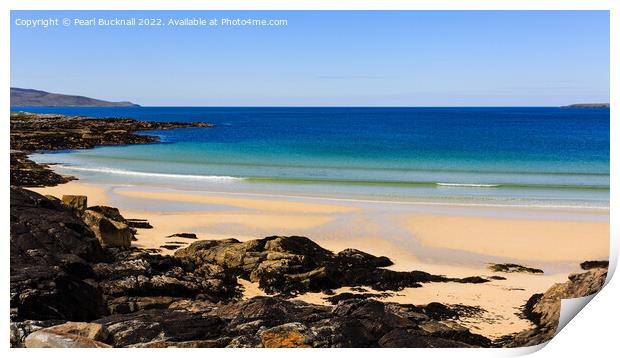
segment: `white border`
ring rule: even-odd
[[[611,76],[610,80],[611,116],[611,245],[611,273],[615,269],[617,261],[619,232],[619,205],[617,199],[618,171],[617,160],[620,147],[618,140],[620,129],[617,122],[618,88],[620,81],[618,69],[619,59],[620,2],[611,0],[411,0],[407,1],[391,0],[234,0],[207,1],[175,0],[93,0],[87,1],[65,0],[2,0],[0,4],[1,9],[0,55],[3,60],[0,76],[5,84],[0,101],[5,114],[9,112],[10,62],[9,42],[10,20],[9,10],[173,10],[378,10],[402,9],[407,10],[611,10]],[[613,320],[619,317],[620,288],[616,280],[608,284],[603,292],[593,299],[593,303],[549,343],[549,347],[539,352],[538,356],[557,356],[598,355],[609,356],[611,352],[617,351],[617,323]],[[428,349],[412,351],[404,349],[373,351],[357,349],[354,354],[387,354],[406,357],[419,354],[443,357],[471,357],[526,354],[537,349],[496,350],[488,349],[455,350],[449,349]],[[277,356],[308,356],[318,354],[313,350],[278,350],[183,350],[181,354],[194,356],[211,355],[272,357]],[[8,204],[6,199],[1,214],[5,250],[1,281],[6,302],[4,311],[8,313],[9,274],[8,270],[9,254],[8,246],[9,220]],[[155,350],[115,350],[113,354],[126,355],[145,354],[164,356],[178,351]],[[8,150],[9,120],[0,121],[4,134],[2,138],[4,149]],[[7,169],[2,178],[1,188],[4,198],[8,199],[9,173]],[[83,351],[52,350],[44,353],[52,356],[83,354]],[[38,350],[13,350],[8,353],[31,356],[40,354]],[[330,350],[318,353],[330,355],[353,353],[352,350]],[[90,350],[88,355],[107,355],[112,354],[109,350]],[[6,313],[1,316],[8,336],[9,317]],[[9,157],[5,151],[1,165],[6,169],[9,165]],[[7,339],[4,345],[10,345]]]

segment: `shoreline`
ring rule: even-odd
[[[254,225],[256,217],[276,217],[296,219],[296,222],[284,221],[293,228],[302,230],[323,226],[323,230],[308,233],[300,232],[290,234],[313,234],[314,239],[324,244],[338,244],[326,237],[335,237],[328,231],[337,231],[338,221],[352,220],[361,215],[377,215],[383,210],[388,210],[391,202],[326,198],[267,194],[169,190],[145,185],[122,186],[111,184],[90,183],[80,180],[54,187],[29,189],[56,196],[68,193],[88,195],[96,203],[114,206],[133,216],[149,216],[165,221],[169,218],[189,217],[207,219],[202,225],[194,221],[183,226],[184,231],[195,231],[212,237],[223,230],[208,231],[218,216],[229,218],[221,221],[233,225],[246,219],[250,227]],[[571,261],[577,263],[590,259],[608,257],[609,213],[605,211],[576,209],[566,210],[555,208],[497,208],[493,206],[481,206],[473,210],[463,210],[460,205],[441,205],[441,210],[430,211],[425,204],[415,202],[398,204],[405,207],[387,211],[386,216],[395,217],[395,223],[409,231],[404,235],[411,239],[418,234],[415,240],[425,242],[432,246],[439,243],[448,248],[456,247],[455,243],[468,241],[472,253],[489,253],[488,247],[474,248],[480,237],[506,235],[500,228],[510,228],[512,224],[519,231],[503,241],[516,242],[519,237],[531,236],[541,231],[545,234],[537,236],[530,245],[568,242],[573,246],[583,240],[583,236],[589,233],[599,241],[589,241],[590,251],[577,250],[550,254],[532,252],[517,254],[524,249],[517,245],[505,255],[494,255],[501,259],[512,260],[563,262]],[[237,236],[258,237],[267,236],[286,228],[277,223],[270,223],[266,220],[258,227],[254,235],[224,231],[220,236],[225,237]],[[440,237],[432,235],[435,228],[441,228],[444,220],[449,221],[456,232],[441,233]],[[352,234],[337,238],[345,242],[361,241],[352,239]],[[182,220],[174,222],[178,227],[184,224]],[[269,233],[261,233],[261,229],[274,230]],[[458,231],[459,227],[468,231]]]
[[[540,190],[569,190],[576,189],[587,192],[609,192],[609,184],[587,186],[571,185],[505,184],[472,184],[452,182],[426,182],[360,181],[321,179],[296,179],[280,178],[276,179],[221,175],[178,174],[158,172],[136,171],[127,169],[95,168],[62,164],[66,157],[55,158],[56,153],[36,153],[28,158],[48,165],[55,171],[69,177],[91,178],[99,172],[103,177],[110,176],[106,183],[152,182],[149,186],[160,185],[164,188],[176,191],[199,192],[217,194],[237,194],[251,196],[266,196],[297,199],[314,199],[327,201],[361,203],[384,203],[392,205],[413,205],[457,207],[534,209],[575,210],[609,212],[609,199],[593,198],[536,198],[532,197],[512,198],[510,191],[515,189]],[[396,187],[423,189],[427,192],[407,192],[402,196],[396,196],[389,192],[376,192],[366,193],[361,189],[384,185],[392,190]],[[477,193],[451,193],[451,190],[487,190],[488,196]],[[206,191],[205,186],[211,188]]]
[[[462,323],[473,332],[496,338],[532,328],[532,323],[518,316],[522,306],[533,294],[543,292],[554,284],[565,281],[569,274],[578,269],[579,262],[607,257],[602,246],[609,245],[604,233],[610,224],[603,222],[556,221],[559,234],[548,231],[550,221],[515,219],[496,219],[438,214],[429,215],[411,214],[398,219],[411,236],[417,230],[423,233],[412,250],[409,243],[378,236],[347,237],[344,227],[370,223],[363,220],[364,212],[369,209],[348,203],[317,203],[312,201],[267,199],[240,195],[217,196],[209,194],[148,191],[148,187],[131,188],[88,183],[79,180],[53,187],[31,189],[42,194],[60,196],[64,194],[89,196],[89,205],[106,205],[118,207],[124,217],[146,219],[153,225],[153,229],[138,229],[137,240],[131,245],[139,248],[161,250],[161,254],[173,254],[175,250],[165,249],[162,245],[185,247],[196,240],[165,236],[184,232],[195,233],[199,240],[217,240],[232,238],[247,241],[271,235],[298,235],[310,237],[323,247],[334,252],[352,247],[378,256],[388,256],[394,263],[389,269],[400,271],[420,270],[452,277],[489,276],[497,275],[484,262],[511,262],[530,265],[545,262],[545,274],[498,273],[507,279],[470,287],[455,283],[429,284],[394,292],[384,291],[385,297],[375,298],[381,301],[415,304],[426,304],[433,302],[479,306],[488,312],[481,319]],[[500,251],[505,243],[478,239],[477,245],[471,232],[468,237],[451,232],[432,238],[443,227],[467,227],[482,230],[491,227],[498,233],[523,226],[524,221],[529,223],[526,232],[543,232],[545,241],[534,240],[537,246],[533,251],[519,254],[515,251],[524,250],[513,243],[510,255],[496,257],[496,261],[487,261],[478,257],[489,250],[488,244]],[[583,247],[565,253],[563,258],[568,264],[554,258],[555,247],[568,239],[577,244],[584,241],[577,236],[593,229],[599,232],[601,245],[596,246],[601,253],[584,252]],[[305,302],[325,305],[329,296],[321,293],[308,293],[297,297]],[[243,281],[246,298],[265,293],[254,284]],[[337,230],[333,224],[348,216],[362,220],[356,223],[347,222]],[[186,205],[199,205],[187,211],[164,210],[172,202],[176,208]],[[135,210],[125,204],[139,201],[151,210]],[[447,225],[436,225],[435,220],[448,220],[454,223]],[[343,287],[335,293],[356,292]],[[532,260],[531,254],[539,255],[538,260]],[[434,252],[437,258],[429,257],[428,252]],[[445,262],[446,257],[452,257],[454,262]],[[463,257],[470,257],[470,261],[463,262]],[[501,222],[492,225],[493,219]],[[564,236],[573,233],[572,239]],[[593,243],[589,242],[587,248],[592,248]],[[544,209],[532,209],[536,213]]]
[[[149,284],[115,281],[114,275],[97,277],[105,284],[107,309],[111,314],[121,307],[127,314],[162,305],[170,315],[179,304],[188,312],[202,310],[220,300],[229,300],[227,308],[263,302],[268,295],[277,302],[302,307],[307,304],[325,310],[358,302],[368,305],[400,305],[400,310],[413,306],[424,311],[437,304],[452,309],[459,307],[473,311],[460,318],[422,318],[432,336],[437,325],[451,335],[462,329],[473,335],[458,343],[439,340],[438,344],[502,345],[503,338],[539,328],[539,324],[524,315],[526,306],[534,296],[567,279],[571,272],[579,271],[579,263],[609,257],[609,210],[596,210],[478,204],[397,202],[288,195],[280,193],[273,195],[182,191],[144,185],[95,184],[82,179],[52,187],[39,177],[28,177],[28,170],[14,171],[12,162],[11,173],[43,187],[29,188],[35,192],[60,198],[64,195],[85,195],[88,201],[81,210],[73,211],[54,199],[36,198],[34,207],[47,200],[47,204],[35,210],[58,210],[70,216],[82,211],[76,224],[99,228],[86,223],[88,208],[99,205],[110,206],[101,220],[109,220],[118,207],[120,219],[145,219],[154,227],[134,229],[137,241],[129,242],[119,251],[108,252],[120,266],[108,263],[110,272],[129,268],[131,276],[145,278]],[[158,260],[178,260],[177,250],[208,270],[196,273],[173,264],[171,271],[160,274],[135,267],[132,254],[158,266]],[[215,287],[204,281],[202,292],[216,294],[215,301],[205,300],[201,293],[183,301],[177,283],[187,290],[196,290],[191,280],[215,279]],[[496,272],[488,266],[493,263],[531,266],[545,273]],[[239,265],[235,258],[240,252],[243,266],[276,265],[266,271],[258,266],[227,281],[229,265]],[[123,131],[114,143],[154,141],[153,137]],[[58,133],[38,132],[45,147],[68,146],[58,140]],[[45,227],[47,216],[30,215],[27,208],[22,219]],[[90,140],[112,140],[93,137],[79,129],[80,138],[89,138],[85,144],[79,138],[73,144],[92,147]],[[33,200],[28,192],[11,188],[22,201]],[[14,132],[12,115],[11,146],[28,130]],[[202,262],[200,250],[211,252],[214,261]],[[13,228],[13,210],[20,212],[29,205],[13,205],[13,196],[11,204]],[[159,284],[168,297],[160,297],[162,291],[143,292]],[[231,297],[238,294],[237,281],[243,288],[240,302]],[[178,233],[192,233],[198,238],[172,237]],[[347,264],[359,265],[349,277]],[[123,295],[125,284],[137,292]],[[321,288],[324,275],[331,284]],[[61,221],[61,230],[72,230]],[[217,252],[219,246],[224,246],[221,257]],[[300,273],[296,259],[304,265]],[[272,268],[280,276],[270,277]],[[32,162],[55,175],[52,170]],[[47,121],[47,116],[34,117]],[[76,119],[62,116],[65,121]]]

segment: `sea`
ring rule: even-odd
[[[144,185],[172,190],[239,193],[394,202],[435,203],[455,203],[466,205],[528,206],[609,209],[610,161],[610,113],[608,108],[501,107],[396,108],[300,107],[12,107],[12,111],[103,117],[125,117],[148,121],[210,122],[215,128],[188,128],[147,132],[162,138],[159,143],[100,147],[92,149],[36,153],[31,156],[35,161],[54,164],[55,170],[91,182],[136,186]]]

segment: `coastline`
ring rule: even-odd
[[[85,275],[94,275],[97,293],[88,288],[79,294],[94,295],[85,312],[63,306],[64,300],[44,300],[54,314],[43,313],[47,319],[66,309],[61,315],[65,320],[89,321],[95,318],[107,325],[127,315],[142,314],[147,323],[172,315],[181,307],[184,325],[203,320],[195,313],[224,311],[218,319],[237,319],[245,306],[270,304],[267,314],[272,315],[273,305],[291,305],[297,316],[268,323],[268,327],[289,330],[291,322],[304,321],[301,329],[315,347],[327,344],[307,329],[318,323],[302,319],[305,306],[327,315],[339,314],[339,308],[360,305],[379,306],[383,316],[376,318],[374,309],[362,314],[361,320],[380,321],[403,341],[391,342],[386,330],[370,334],[367,344],[374,346],[502,346],[514,343],[521,332],[531,332],[539,340],[538,332],[544,325],[527,316],[527,307],[537,295],[575,275],[570,273],[586,269],[582,262],[608,258],[609,213],[603,209],[524,207],[395,202],[319,197],[311,198],[295,196],[183,191],[145,184],[93,183],[83,179],[54,186],[29,176],[27,167],[11,173],[37,185],[11,188],[11,243],[12,293],[19,294],[31,280],[47,282],[48,262],[22,277],[18,273],[33,262],[29,253],[31,234],[21,232],[22,227],[40,227],[43,231],[75,236],[75,227],[86,226],[77,240],[108,257],[103,261],[89,253],[82,254],[87,261],[69,262],[62,250],[79,251],[81,246],[55,248],[49,257],[60,262],[60,272],[83,284],[81,274],[75,276],[72,265],[87,265]],[[58,133],[37,132],[27,151],[48,148],[92,147],[99,140],[140,143],[156,139],[124,131],[114,138],[89,137],[87,142],[58,143]],[[222,337],[222,341],[176,342],[179,338],[161,341],[123,341],[119,336],[105,340],[113,346],[177,346],[203,344],[210,346],[272,346],[264,337],[243,343],[243,337]],[[21,325],[23,317],[30,317],[28,295],[14,313],[17,323],[11,328],[25,331],[14,345],[21,345],[28,332],[39,329]],[[511,264],[540,273],[532,273],[491,270],[490,263]],[[394,308],[406,321],[407,333],[392,325]],[[110,238],[94,237],[91,230],[101,237],[105,221],[115,223]],[[152,228],[128,227],[130,219],[146,220]],[[111,240],[121,231],[127,241],[115,247]],[[29,130],[12,131],[12,146]],[[595,275],[603,275],[604,262],[596,261]],[[339,318],[329,316],[328,321],[338,331]],[[51,231],[47,220],[62,220]],[[161,123],[155,125],[173,128],[178,124]],[[361,319],[345,313],[347,321]],[[528,345],[535,341],[527,339],[517,344]],[[148,309],[164,310],[151,316]],[[60,117],[80,122],[84,118]],[[275,346],[292,346],[286,341]],[[343,340],[343,346],[357,345]],[[346,334],[359,336],[355,329]],[[56,175],[51,166],[44,169]],[[83,128],[76,131],[85,138]],[[75,128],[63,129],[75,134]],[[578,286],[578,294],[587,293]]]
[[[426,304],[433,302],[478,306],[488,312],[480,318],[461,323],[473,332],[494,338],[516,333],[532,327],[531,322],[518,316],[529,297],[565,280],[584,260],[608,258],[608,221],[574,221],[559,218],[540,220],[542,213],[559,215],[552,210],[532,209],[528,218],[517,217],[507,218],[489,217],[488,213],[498,210],[478,211],[465,216],[444,211],[431,214],[409,213],[394,218],[408,234],[408,241],[376,236],[357,236],[346,228],[358,226],[369,216],[368,207],[350,202],[322,202],[237,195],[220,195],[153,190],[146,187],[118,187],[87,183],[79,180],[53,187],[31,189],[42,194],[60,197],[64,194],[88,196],[89,205],[106,205],[118,207],[124,217],[146,219],[153,229],[139,229],[133,247],[160,250],[162,254],[173,254],[176,249],[185,247],[197,240],[168,236],[177,233],[194,233],[201,240],[217,240],[231,238],[246,241],[272,235],[298,235],[310,237],[321,246],[334,252],[354,248],[379,256],[388,256],[394,263],[389,269],[401,271],[422,270],[452,277],[491,276],[496,274],[486,266],[491,262],[541,265],[546,274],[499,273],[507,279],[473,286],[454,283],[429,284],[400,291],[385,291],[381,301],[405,304]],[[326,305],[329,295],[321,293],[307,293],[296,297],[309,303]],[[256,284],[242,280],[245,299],[266,294]],[[341,288],[335,293],[356,292],[350,288]],[[172,243],[175,249],[161,248]],[[184,205],[190,209],[179,211]],[[495,238],[502,233],[502,241]],[[139,202],[142,209],[134,208]],[[489,253],[499,254],[489,258]],[[519,243],[519,236],[526,241]],[[459,207],[447,208],[458,211]],[[521,208],[520,213],[529,211]]]

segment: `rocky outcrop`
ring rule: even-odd
[[[11,302],[12,314],[21,319],[31,319],[40,320],[59,319],[81,321],[96,318],[105,312],[103,298],[99,290],[88,281],[93,275],[90,263],[103,259],[104,252],[89,227],[78,217],[74,211],[62,205],[60,201],[51,199],[32,192],[12,187],[10,195],[10,248]]]
[[[519,264],[507,263],[497,264],[499,263],[488,264],[489,269],[495,272],[500,272],[513,273],[517,272],[524,273],[539,274],[543,274],[544,272],[543,270],[535,268],[527,267]]]
[[[273,237],[242,243],[233,239],[221,242],[199,241],[179,255],[166,256],[134,248],[106,248],[101,245],[75,206],[16,187],[11,187],[11,344],[15,347],[359,347],[425,346],[449,347],[490,346],[490,340],[471,332],[454,322],[463,311],[436,303],[425,306],[403,305],[374,301],[370,295],[337,295],[332,301],[335,306],[315,305],[283,297],[311,289],[324,290],[335,285],[362,282],[380,286],[368,278],[371,273],[384,277],[395,275],[409,283],[411,273],[381,273],[377,271],[390,264],[390,260],[351,249],[335,254],[322,248],[307,238],[293,237]],[[281,294],[280,297],[257,297],[245,300],[241,298],[237,277],[254,277],[266,287]],[[88,207],[84,213],[93,212],[118,222],[126,221],[116,209],[107,207]],[[415,278],[453,280],[424,273],[414,273]]]
[[[171,238],[175,237],[193,239],[197,239],[197,235],[193,233],[177,233],[170,235],[166,236],[167,238]]]
[[[181,299],[202,299],[211,302],[223,301],[239,296],[237,282],[235,277],[217,265],[197,265],[190,259],[179,258],[149,253],[138,249],[132,249],[114,252],[114,261],[94,264],[92,268],[95,278],[107,300],[108,309],[110,313],[126,313],[153,308],[166,308],[172,303]]]
[[[41,329],[30,334],[25,338],[24,345],[28,348],[106,348],[110,346],[101,342],[107,338],[108,333],[105,327],[99,324],[82,322],[66,322],[66,323]]]
[[[236,278],[219,266],[206,264],[197,265],[190,259],[152,254],[144,250],[103,248],[92,231],[76,210],[68,207],[59,200],[42,196],[31,191],[11,187],[11,234],[10,238],[11,304],[11,319],[16,322],[31,320],[59,320],[88,321],[115,312],[131,312],[152,307],[165,307],[175,300],[201,298],[216,302],[238,296]],[[96,208],[85,212],[99,210],[113,216],[119,213],[114,210]]]
[[[382,268],[393,264],[387,257],[378,257],[353,249],[344,250],[336,254],[319,246],[308,238],[295,236],[287,237],[272,236],[263,239],[241,242],[235,239],[198,241],[185,248],[176,251],[174,256],[191,258],[199,264],[210,264],[217,265],[242,278],[257,283],[266,293],[291,295],[311,291],[321,291],[346,286],[368,286],[378,290],[398,290],[408,287],[419,287],[421,283],[440,282],[484,283],[489,280],[479,277],[457,278],[449,278],[420,271],[402,272],[393,271]]]
[[[121,215],[114,213],[110,216],[92,209],[87,209],[82,215],[83,220],[91,229],[103,247],[109,247],[130,248],[133,237],[133,231],[125,222],[114,220],[114,218],[118,219],[117,215]]]
[[[47,165],[39,164],[27,158],[28,153],[23,151],[11,150],[10,153],[10,184],[28,187],[36,187],[53,186],[65,183],[76,178],[73,177],[60,175],[52,171]]]
[[[574,273],[570,275],[567,282],[555,284],[543,294],[537,294],[532,296],[525,305],[523,314],[535,324],[536,328],[524,331],[507,340],[506,346],[517,347],[535,345],[540,344],[552,339],[556,332],[560,316],[561,302],[562,299],[576,298],[588,296],[596,293],[602,288],[606,280],[608,263],[600,261],[596,264],[583,263],[581,267],[590,267],[586,272]]]
[[[366,347],[484,347],[491,345],[491,341],[479,335],[473,334],[463,327],[453,322],[438,322],[425,315],[409,314],[410,309],[424,309],[409,305],[387,304],[377,301],[362,299],[350,299],[341,301],[334,307],[315,305],[273,297],[257,297],[230,304],[207,304],[197,311],[188,310],[189,306],[178,305],[172,309],[156,309],[127,314],[109,316],[96,321],[104,326],[110,333],[105,343],[115,346],[134,347]]]
[[[588,270],[592,269],[597,268],[607,269],[609,265],[609,261],[585,261],[580,264],[580,267],[584,270]]]
[[[158,137],[133,133],[139,131],[169,129],[191,127],[212,127],[213,125],[203,122],[147,122],[124,118],[101,118],[57,115],[53,114],[38,114],[23,112],[13,112],[10,117],[11,176],[11,185],[24,186],[51,186],[64,183],[75,178],[61,176],[53,172],[46,166],[35,163],[27,158],[27,154],[34,151],[73,149],[84,149],[102,145],[110,145],[148,143],[159,141]]]
[[[87,197],[83,195],[63,195],[61,200],[64,205],[66,206],[74,209],[80,213],[83,213],[86,209],[88,205],[87,204]]]
[[[145,219],[126,219],[128,225],[133,228],[148,229],[150,229],[154,227]]]
[[[96,321],[106,327],[109,333],[106,342],[114,346],[119,347],[162,341],[180,342],[209,340],[219,338],[225,323],[220,318],[212,316],[204,316],[187,312],[162,309],[152,309],[121,315],[111,315]]]
[[[108,345],[95,340],[77,335],[60,332],[56,332],[48,329],[43,329],[30,334],[25,340],[25,347],[28,348],[112,348]]]

